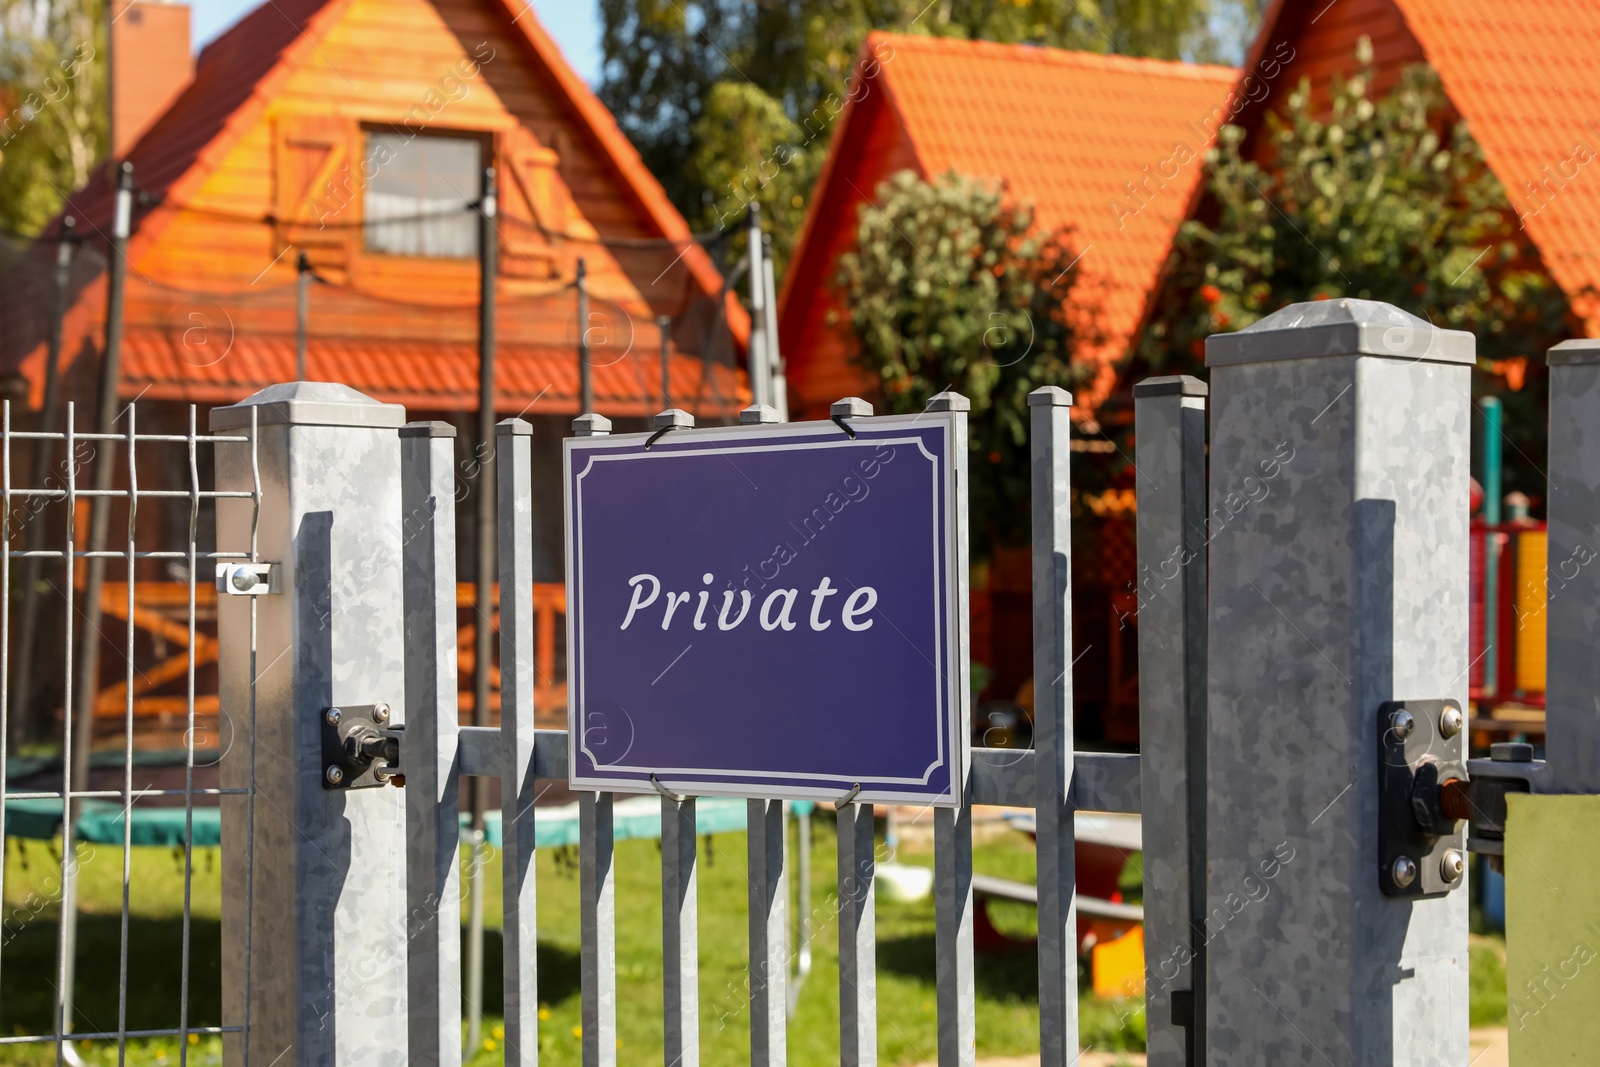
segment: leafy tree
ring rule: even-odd
[[[1203,357],[1203,337],[1220,330],[1237,330],[1290,303],[1343,296],[1386,301],[1446,328],[1472,331],[1479,341],[1475,392],[1502,395],[1508,415],[1507,486],[1542,498],[1545,421],[1543,351],[1575,330],[1567,298],[1542,269],[1538,255],[1465,123],[1455,119],[1433,69],[1420,65],[1405,71],[1395,90],[1374,100],[1370,43],[1361,41],[1358,74],[1333,83],[1327,106],[1315,107],[1304,82],[1289,97],[1283,114],[1269,114],[1262,143],[1251,146],[1238,127],[1224,127],[1207,163],[1206,198],[1198,220],[1185,223],[1176,242],[1167,299],[1143,339],[1142,356],[1153,368],[1174,361],[1191,366]]]
[[[834,119],[856,87],[849,83],[868,32],[882,30],[1168,57],[1215,58],[1224,53],[1212,29],[1241,21],[1216,18],[1218,13],[1252,11],[1251,0],[973,0],[609,0],[601,0],[604,66],[600,95],[685,216],[707,227],[734,223],[754,198],[772,220],[777,258],[781,267],[797,234],[805,200],[826,153]]]
[[[880,404],[895,413],[921,412],[932,394],[952,389],[971,399],[971,511],[975,528],[991,534],[973,539],[973,553],[983,555],[993,538],[1008,542],[1027,538],[1029,477],[1027,393],[1044,384],[1070,387],[1079,376],[1070,365],[1071,349],[1094,329],[1093,321],[1069,312],[1066,296],[1076,278],[1075,257],[1067,232],[1035,233],[1033,209],[1009,202],[999,187],[950,173],[929,183],[904,170],[878,186],[875,204],[861,204],[855,247],[839,258],[835,282],[845,300],[859,364],[881,382]]]
[[[96,0],[0,0],[0,191],[0,228],[27,234],[37,233],[59,209],[64,197],[83,185],[102,156],[106,145],[105,32],[102,4]]]

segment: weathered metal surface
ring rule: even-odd
[[[1078,1059],[1077,952],[1074,815],[1071,799],[1074,748],[1071,665],[1071,527],[1069,489],[1071,393],[1047,386],[1029,394],[1032,484],[1034,745],[1037,752],[1035,787],[1038,853],[1038,948],[1041,1064],[1045,1067],[1067,1067]]]
[[[212,411],[212,430],[238,431],[256,416],[262,498],[258,530],[260,558],[282,565],[281,595],[219,598],[221,708],[234,734],[221,770],[223,788],[248,789],[253,770],[257,795],[223,797],[223,1008],[225,1025],[248,1024],[249,1060],[266,1065],[287,1056],[301,1064],[402,1063],[407,1053],[408,999],[405,959],[405,797],[394,788],[329,793],[322,788],[321,717],[328,706],[385,702],[404,707],[401,469],[397,433],[405,413],[342,386],[305,382],[267,388],[235,406]],[[249,551],[255,512],[246,500],[219,504],[218,547]],[[248,444],[217,445],[217,488],[248,491],[254,485]],[[226,1063],[244,1063],[245,1042],[232,1034],[224,1039]],[[334,521],[334,516],[361,516],[361,521]],[[247,1004],[242,977],[251,975]]]
[[[431,1067],[454,1067],[461,1062],[462,1048],[458,735],[454,429],[447,423],[418,423],[401,429],[404,588],[405,684],[401,767],[405,775],[409,1013],[409,1063]]]
[[[1471,337],[1434,329],[1385,305],[1346,299],[1284,309],[1243,333],[1211,337],[1208,713],[1210,718],[1207,961],[1208,1063],[1457,1064],[1467,1061],[1467,893],[1414,902],[1382,895],[1372,861],[1377,848],[1377,765],[1372,753],[1376,709],[1384,700],[1466,695],[1468,454]],[[1305,350],[1311,342],[1275,332],[1302,316],[1346,325],[1317,335],[1320,355]]]
[[[1142,825],[1145,916],[1147,1056],[1151,1067],[1193,1067],[1203,1062],[1203,984],[1194,980],[1204,969],[1206,769],[1205,384],[1189,376],[1150,378],[1134,386],[1136,462],[1141,796],[1151,798]]]

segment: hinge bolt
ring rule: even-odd
[[[390,716],[390,706],[384,703],[379,703],[374,707],[373,716],[374,720],[379,723],[387,722]]]
[[[341,719],[341,712],[339,708],[329,708],[325,714],[325,719],[328,725],[333,726],[337,726]]]
[[[325,771],[325,778],[329,784],[338,785],[344,780],[344,772],[342,768],[336,765],[329,765]]]
[[[255,588],[260,582],[259,576],[252,568],[245,566],[237,566],[230,572],[229,581],[232,588],[241,593],[247,593]]]
[[[1451,738],[1460,733],[1464,724],[1464,720],[1461,710],[1453,705],[1447,705],[1441,713],[1439,726],[1442,737]]]
[[[1411,735],[1415,726],[1415,719],[1411,712],[1401,709],[1391,715],[1390,724],[1391,730],[1396,738],[1403,741]]]
[[[1446,882],[1454,882],[1460,878],[1464,872],[1464,858],[1461,852],[1455,849],[1449,849],[1443,855],[1440,862],[1440,874]]]
[[[1418,872],[1417,864],[1410,856],[1400,856],[1393,863],[1391,869],[1391,877],[1396,886],[1403,888],[1409,887],[1416,879]]]

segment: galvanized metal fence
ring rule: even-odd
[[[1583,595],[1551,596],[1552,631],[1575,643],[1550,671],[1552,762],[1465,759],[1470,338],[1381,305],[1345,299],[1290,308],[1209,346],[1210,388],[1191,378],[1156,378],[1136,388],[1142,752],[1133,756],[1074,751],[1071,694],[1069,394],[1046,388],[1029,396],[1033,476],[1035,748],[971,751],[963,752],[963,806],[935,811],[937,1057],[943,1067],[976,1062],[972,807],[1031,806],[1038,820],[1040,1062],[1061,1067],[1078,1061],[1074,814],[1083,810],[1143,815],[1148,1029],[1151,1064],[1302,1062],[1429,1064],[1466,1061],[1466,849],[1501,850],[1505,793],[1531,789],[1600,790],[1600,726],[1582,711],[1596,698],[1596,569],[1578,569]],[[222,707],[252,709],[235,723],[237,760],[224,761],[224,1032],[229,1063],[461,1062],[459,795],[462,777],[498,778],[503,804],[505,1061],[538,1062],[534,801],[541,781],[567,779],[567,736],[534,727],[532,545],[535,498],[529,426],[514,419],[499,424],[497,457],[502,718],[499,728],[458,726],[453,432],[339,386],[298,382],[214,412],[218,553],[231,594],[220,599]],[[748,801],[750,1061],[786,1063],[789,869],[779,801]],[[870,805],[837,801],[841,1064],[876,1063],[875,866]],[[582,1058],[586,1066],[617,1063],[613,795],[587,791],[580,798]],[[687,1067],[699,1058],[695,798],[661,796],[665,1063]],[[1553,354],[1551,559],[1576,550],[1600,516],[1600,441],[1587,431],[1600,363],[1593,345]],[[573,427],[580,436],[609,432],[607,420],[586,414]],[[941,411],[965,411],[962,397],[940,394]]]
[[[126,1061],[129,1039],[176,1037],[178,1062],[188,1062],[191,1036],[237,1033],[249,1024],[195,1025],[189,1015],[193,968],[192,917],[196,807],[225,799],[251,805],[254,783],[247,770],[226,788],[196,785],[196,771],[219,758],[213,746],[196,744],[207,725],[222,735],[229,715],[248,720],[254,713],[250,689],[213,724],[197,710],[197,602],[214,566],[252,565],[256,559],[253,525],[261,501],[254,471],[253,431],[221,436],[201,435],[190,407],[185,432],[141,432],[134,404],[121,413],[122,434],[82,433],[73,404],[66,407],[63,430],[18,430],[9,401],[0,410],[0,497],[6,509],[0,528],[0,766],[8,771],[0,798],[0,821],[9,833],[26,818],[60,835],[59,876],[50,887],[52,900],[35,902],[32,891],[7,916],[6,942],[53,904],[60,916],[53,973],[35,977],[54,991],[50,1030],[28,1034],[14,1016],[0,1045],[54,1044],[57,1062],[78,1062],[73,1040],[116,1041],[119,1062]],[[146,800],[161,805],[183,804],[183,884],[179,997],[170,1026],[129,1027],[130,907],[135,820]],[[87,975],[80,971],[79,917],[82,864],[78,826],[95,802],[117,805],[111,826],[121,825],[120,922],[116,967],[98,959]],[[182,788],[153,787],[135,779],[136,710],[143,714],[140,693],[165,681],[182,685]],[[175,570],[187,596],[182,627],[187,657],[168,661],[163,679],[141,676],[136,609],[144,583],[170,585]],[[104,646],[120,648],[122,663],[121,752],[119,787],[94,788],[89,776],[101,676],[82,662],[95,663]],[[35,777],[58,785],[12,788],[13,738],[26,737],[34,750],[51,744],[28,729],[51,704],[59,710],[59,743]],[[201,473],[211,450],[236,448],[247,472],[237,489],[204,488]],[[205,549],[213,510],[227,500],[245,515],[245,534],[231,550]],[[116,1020],[86,1017],[74,994],[84,980],[108,983],[115,977],[117,992]],[[95,548],[83,535],[96,518],[105,523],[114,507],[124,521],[120,547]],[[125,629],[100,625],[102,596],[121,592]],[[14,641],[31,650],[29,656],[60,670],[59,678],[42,678],[43,670],[21,671],[12,654]],[[140,523],[141,510],[160,506],[175,501],[184,513],[178,521]],[[121,486],[92,489],[88,473],[114,465]],[[21,604],[24,625],[51,628],[19,643],[13,606]],[[252,861],[248,834],[234,837],[230,845],[247,872]],[[159,486],[140,484],[140,471],[156,467],[166,474]],[[120,591],[102,583],[108,565],[122,570]],[[250,988],[249,954],[234,979],[241,991]],[[0,900],[5,900],[5,866],[0,864]],[[40,681],[14,688],[13,677]],[[239,898],[248,915],[249,891]]]

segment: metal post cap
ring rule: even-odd
[[[859,397],[846,397],[833,403],[830,408],[830,418],[838,418],[864,417],[873,415],[873,405]]]
[[[1048,406],[1071,407],[1073,403],[1073,395],[1065,389],[1055,386],[1044,386],[1029,392],[1027,399],[1028,406]]]
[[[755,404],[740,410],[740,425],[754,425],[775,424],[780,421],[777,410],[769,405]]]
[[[669,429],[692,428],[695,424],[694,417],[688,412],[679,408],[671,408],[655,414],[652,421],[654,428],[658,429]]]
[[[929,412],[955,411],[962,412],[970,411],[971,403],[969,399],[960,393],[952,391],[943,391],[930,398],[926,405],[925,410]]]
[[[612,421],[606,417],[598,414],[589,413],[580,416],[572,421],[572,427],[575,435],[579,437],[606,435],[612,431]]]

